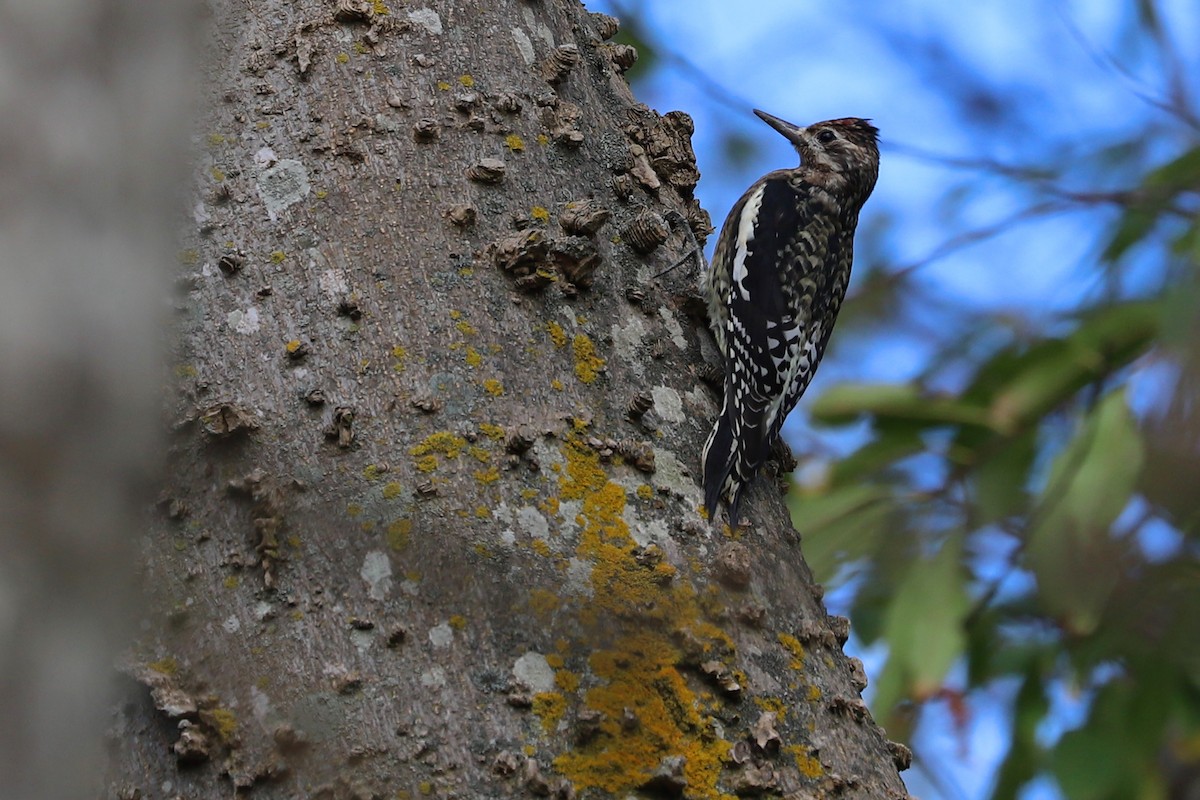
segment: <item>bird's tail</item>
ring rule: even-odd
[[[710,519],[715,519],[718,505],[723,495],[728,501],[730,526],[738,525],[738,512],[743,493],[760,468],[766,457],[766,432],[763,425],[763,409],[757,408],[755,403],[741,403],[741,415],[732,410],[727,399],[702,451],[705,503]]]

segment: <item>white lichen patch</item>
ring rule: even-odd
[[[613,324],[611,329],[614,348],[620,361],[629,366],[635,374],[641,375],[644,371],[643,359],[639,355],[638,351],[643,345],[647,332],[645,324],[640,316],[635,316],[630,318],[627,324],[623,326]]]
[[[259,174],[256,185],[259,194],[272,221],[276,220],[280,212],[304,199],[309,193],[311,188],[306,168],[301,162],[293,159],[285,159],[270,167],[265,169]]]
[[[569,501],[561,501],[559,508],[559,514],[562,521],[561,530],[564,535],[572,537],[578,534],[579,526],[577,520],[582,510],[582,501],[578,500],[573,500]]]
[[[251,710],[255,718],[261,721],[265,721],[271,713],[271,703],[268,695],[256,686],[251,685],[249,689]]]
[[[349,289],[348,281],[343,273],[339,270],[331,269],[327,269],[318,275],[318,286],[325,294],[335,299],[339,299],[347,293]]]
[[[517,510],[517,521],[523,531],[534,539],[548,540],[550,531],[548,522],[545,517],[537,508],[530,506],[525,506]]]
[[[687,344],[682,327],[677,318],[667,307],[664,306],[659,308],[659,315],[665,326],[673,344],[680,350],[686,350]]]
[[[591,597],[593,593],[591,580],[593,567],[591,562],[575,558],[569,560],[566,573],[565,590],[568,594]]]
[[[392,570],[389,557],[385,552],[379,550],[368,552],[365,557],[359,574],[367,584],[369,597],[375,600],[382,601],[388,596],[392,583]]]
[[[241,623],[239,619],[236,615],[232,615],[222,622],[222,627],[225,632],[232,634],[238,632],[241,627]]]
[[[236,309],[230,312],[226,316],[226,324],[237,332],[243,334],[249,334],[257,332],[259,328],[260,319],[258,309],[252,306],[245,310]]]
[[[674,388],[663,385],[652,387],[651,394],[654,401],[654,408],[657,413],[664,421],[672,423],[681,423],[686,419],[683,410],[682,398]]]
[[[442,689],[446,684],[446,678],[444,669],[439,666],[435,666],[420,675],[420,681],[423,687],[430,689]]]
[[[441,35],[443,32],[442,22],[438,14],[435,10],[428,8],[410,10],[408,13],[409,20],[433,35]]]
[[[664,449],[654,448],[656,471],[651,477],[651,483],[656,489],[662,488],[677,496],[684,498],[691,504],[693,500],[697,505],[701,500],[701,492],[690,476],[686,475],[684,466],[676,457],[673,451]]]
[[[431,628],[428,635],[431,644],[436,648],[444,648],[452,644],[454,636],[453,631],[448,622],[444,622]]]
[[[512,33],[518,52],[527,65],[532,65],[535,60],[535,53],[532,42],[523,29],[514,27]]]
[[[522,8],[522,18],[528,28],[550,48],[555,47],[555,41],[553,32],[549,26],[535,15],[532,8],[527,5]]]
[[[555,691],[556,685],[554,671],[543,654],[533,651],[528,651],[517,659],[513,665],[512,672],[515,678],[532,691],[538,693]]]

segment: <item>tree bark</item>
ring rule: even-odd
[[[571,0],[407,4],[353,0],[247,3],[213,0],[215,52],[195,183],[195,224],[182,253],[186,298],[179,302],[169,479],[144,546],[145,632],[125,663],[132,700],[118,713],[108,785],[109,796],[268,797],[728,796],[741,795],[904,797],[892,748],[864,710],[853,665],[841,652],[846,622],[827,618],[777,492],[763,479],[749,500],[754,525],[737,533],[705,521],[694,472],[718,399],[695,375],[713,348],[696,311],[695,268],[683,266],[656,280],[710,225],[691,195],[697,175],[686,114],[659,116],[633,100],[620,74],[632,52],[607,41],[616,26]]]

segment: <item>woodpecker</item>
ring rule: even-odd
[[[793,144],[801,159],[797,168],[772,171],[755,182],[733,206],[722,228],[710,267],[703,279],[711,325],[724,367],[724,398],[721,410],[702,452],[706,509],[713,519],[722,495],[728,503],[730,524],[737,527],[739,505],[744,492],[761,467],[785,419],[808,386],[823,355],[850,279],[855,229],[860,211],[875,186],[879,170],[878,129],[862,118],[842,118],[799,127],[757,109],[754,113]]]

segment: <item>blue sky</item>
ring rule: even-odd
[[[1007,227],[1001,224],[1035,204],[1051,200],[991,171],[947,167],[918,153],[1016,166],[1051,166],[1059,175],[1055,185],[1075,191],[1121,188],[1143,167],[1175,156],[1187,141],[1181,128],[1152,102],[1164,98],[1164,66],[1155,49],[1130,34],[1135,3],[1111,1],[982,0],[976,3],[849,0],[841,3],[595,0],[587,7],[636,20],[660,51],[656,69],[635,80],[635,94],[659,112],[682,109],[696,120],[694,144],[702,177],[696,193],[718,227],[740,192],[762,173],[797,161],[788,143],[750,114],[756,106],[800,125],[841,116],[870,117],[881,130],[883,153],[879,184],[860,221],[856,281],[872,270],[912,268],[902,325],[891,318],[882,335],[836,336],[810,394],[841,380],[906,380],[920,373],[947,336],[960,336],[964,317],[1004,314],[1014,329],[1051,327],[1058,316],[1099,291],[1138,292],[1158,279],[1154,262],[1137,258],[1119,286],[1106,283],[1094,265],[1116,211],[1095,205],[1068,204],[1059,212]],[[1005,710],[1016,688],[1001,685],[972,697],[969,727],[960,731],[936,703],[926,711],[915,741],[927,760],[941,763],[936,783],[914,769],[905,775],[912,792],[926,799],[961,800],[985,797],[1010,732]],[[1156,5],[1185,72],[1200,75],[1200,7],[1186,0],[1165,0]],[[798,454],[844,449],[860,440],[861,430],[833,434],[809,429],[802,405],[785,430]],[[1048,742],[1078,721],[1087,701],[1064,690],[1052,700],[1056,712],[1044,731]],[[1105,149],[1148,127],[1162,133],[1098,170]],[[948,240],[995,225],[1006,231],[929,260]],[[1059,796],[1051,781],[1042,781],[1022,795],[1037,800]],[[871,673],[885,654],[859,651]],[[730,151],[731,136],[754,144]],[[953,390],[955,375],[951,369],[941,379]]]

